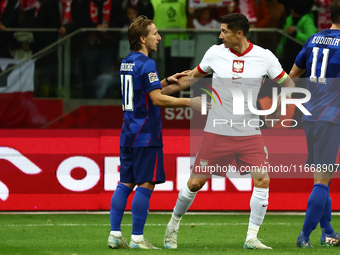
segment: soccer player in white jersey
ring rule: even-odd
[[[205,54],[200,64],[186,76],[179,78],[180,88],[173,85],[167,87],[161,92],[168,94],[190,86],[200,78],[212,73],[212,86],[220,95],[223,107],[213,105],[209,111],[203,139],[195,160],[193,171],[186,185],[181,188],[171,219],[167,226],[164,241],[165,248],[172,249],[177,249],[177,234],[181,218],[187,211],[191,205],[197,193],[210,177],[210,174],[206,175],[199,171],[200,167],[207,164],[213,166],[218,164],[229,165],[235,160],[238,168],[254,167],[255,171],[250,171],[253,179],[254,186],[250,204],[250,214],[248,230],[244,245],[244,249],[273,249],[258,241],[257,234],[264,219],[268,204],[269,190],[269,175],[261,166],[268,164],[268,155],[260,129],[246,125],[212,125],[213,119],[225,119],[239,123],[241,119],[247,123],[250,119],[260,119],[248,109],[244,110],[244,115],[240,116],[233,115],[232,96],[221,89],[221,84],[232,89],[232,87],[246,91],[251,87],[253,91],[252,104],[255,105],[257,96],[266,75],[284,87],[295,87],[294,83],[282,68],[278,60],[273,53],[251,43],[246,37],[249,29],[248,19],[242,14],[234,13],[221,17],[221,32],[219,36],[223,43],[219,45],[212,46]],[[248,102],[248,97],[244,95],[244,100]]]

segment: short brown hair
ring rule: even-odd
[[[220,17],[220,22],[228,25],[227,27],[235,33],[239,30],[242,30],[245,37],[246,36],[249,30],[249,26],[250,28],[249,22],[246,16],[240,13],[230,13],[230,14],[223,16]]]
[[[331,19],[333,24],[339,24],[340,22],[340,1],[338,0],[333,0],[330,5]]]
[[[130,47],[131,52],[132,51],[139,51],[142,47],[140,39],[141,34],[142,35],[146,37],[148,35],[149,31],[148,26],[154,22],[143,15],[141,15],[134,19],[134,20],[129,27],[128,31],[128,35]]]

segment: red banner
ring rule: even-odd
[[[1,157],[0,170],[0,211],[35,210],[109,210],[111,196],[119,180],[119,130],[109,130],[98,129],[94,130],[24,130],[2,130],[0,136],[0,153]],[[190,173],[190,131],[186,129],[170,129],[164,131],[164,162],[167,179],[166,183],[158,185],[151,198],[150,210],[173,210],[179,189],[186,183]],[[227,178],[212,178],[198,194],[190,210],[249,210],[249,203],[252,187],[252,180],[247,176],[240,177],[237,172]],[[273,166],[294,166],[299,170],[299,165],[303,165],[306,157],[306,148],[303,130],[263,130],[264,135],[270,156],[270,161]],[[309,194],[313,185],[312,173],[305,176],[309,178],[296,178],[291,174],[289,178],[275,177],[275,173],[271,177],[269,204],[269,210],[305,210]],[[336,199],[340,198],[340,187],[336,177],[332,182],[331,191],[331,196]],[[333,203],[333,210],[340,210],[340,204]],[[127,206],[127,210],[131,208],[132,195]]]

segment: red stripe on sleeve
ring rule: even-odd
[[[279,81],[284,75],[285,73],[284,69],[277,77],[273,79],[275,82]]]
[[[198,64],[197,69],[198,71],[203,74],[207,74],[207,72],[205,72],[201,69],[199,65]]]

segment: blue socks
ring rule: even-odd
[[[304,236],[309,240],[310,235],[311,233],[316,227],[325,213],[326,205],[329,200],[329,189],[327,185],[317,183],[313,187],[313,189],[309,197],[304,223],[302,231]]]
[[[132,235],[142,235],[143,233],[144,227],[148,214],[149,206],[149,202],[151,195],[152,191],[146,188],[141,187],[137,187],[135,195],[132,204],[132,209],[131,207],[132,215],[132,219],[133,223],[132,230]]]
[[[119,183],[116,190],[115,191],[112,196],[111,201],[110,217],[111,227],[111,231],[121,231],[121,227],[120,227],[123,216],[127,202],[128,196],[132,193],[132,189],[123,184]]]
[[[328,199],[325,206],[325,211],[320,220],[320,226],[323,232],[327,234],[331,234],[335,231],[334,230],[331,225],[331,198],[328,198]]]
[[[149,205],[149,201],[151,196],[152,191],[146,188],[141,187],[137,187],[133,200],[131,209],[133,222],[132,231],[132,235],[142,235],[147,216],[148,216]],[[127,202],[128,197],[133,190],[123,184],[119,183],[115,191],[112,196],[111,203],[110,217],[111,227],[111,231],[121,231],[121,224]]]

